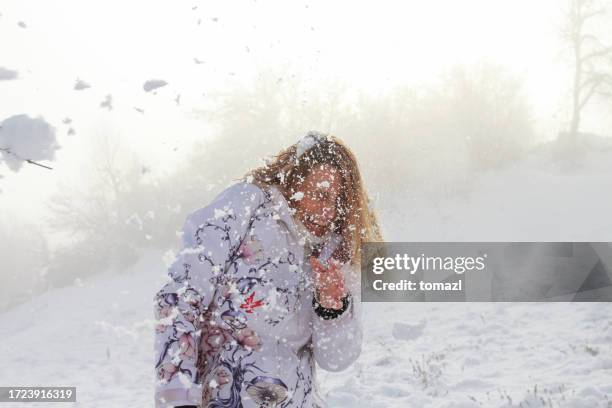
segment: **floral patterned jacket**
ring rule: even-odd
[[[346,286],[352,296],[348,309],[335,319],[324,319],[315,313],[312,305],[313,287],[311,266],[304,262],[304,246],[299,241],[287,201],[276,187],[265,188],[243,181],[228,187],[207,206],[195,211],[188,216],[183,229],[183,248],[167,271],[171,279],[154,296],[154,309],[156,318],[155,339],[155,403],[157,408],[193,405],[204,408],[249,408],[253,407],[306,408],[327,407],[317,388],[315,362],[326,371],[342,371],[357,359],[361,351],[362,335],[359,273],[348,263],[342,266]]]

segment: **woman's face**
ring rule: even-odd
[[[341,186],[341,180],[339,172],[335,167],[325,164],[314,168],[311,172],[299,186],[297,190],[302,192],[303,196],[301,200],[297,201],[296,208],[296,214],[304,225],[309,231],[318,236],[324,235],[328,230],[332,222],[336,216],[336,204]]]

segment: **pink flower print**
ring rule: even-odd
[[[252,349],[256,351],[260,351],[262,346],[262,342],[258,334],[252,329],[247,327],[242,329],[241,329],[236,332],[236,339],[239,344],[245,348]]]
[[[230,375],[227,370],[226,371],[224,368],[220,368],[216,370],[215,375],[215,380],[219,386],[221,386],[230,382]]]
[[[157,323],[155,329],[157,333],[162,333],[173,323],[167,320],[165,321],[160,321],[168,318],[172,313],[173,307],[169,306],[165,306],[161,307],[158,305],[155,309],[155,316]]]
[[[199,316],[200,314],[198,310],[190,309],[192,310],[187,310],[183,311],[183,315],[185,319],[191,323],[194,323]]]
[[[181,358],[186,359],[190,359],[195,360],[197,352],[196,349],[195,341],[191,335],[187,333],[183,333],[179,338],[179,354]]]
[[[158,368],[158,379],[163,380],[161,381],[169,382],[174,375],[178,372],[178,366],[175,365],[169,362],[167,362],[163,364]]]
[[[202,333],[201,342],[202,351],[207,357],[211,357],[215,355],[226,343],[232,339],[231,335],[228,330],[223,329],[218,327],[207,325],[202,329]]]
[[[254,234],[243,241],[239,248],[238,254],[245,264],[250,265],[254,264],[262,260],[260,256],[263,252],[263,245],[261,241]]]
[[[159,307],[159,306],[155,308],[156,314],[156,318],[159,319],[163,319],[169,316],[171,316],[170,315],[172,311],[172,307],[171,306],[167,306]]]

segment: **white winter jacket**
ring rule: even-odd
[[[181,406],[248,408],[254,407],[305,408],[327,407],[318,392],[315,368],[315,361],[323,370],[342,371],[356,360],[361,351],[362,335],[359,273],[350,263],[342,265],[346,286],[351,295],[348,309],[335,319],[326,320],[315,313],[312,303],[313,286],[311,265],[304,261],[304,246],[300,244],[288,203],[276,187],[263,189],[252,183],[239,182],[226,189],[207,206],[188,215],[183,231],[183,248],[169,268],[170,280],[156,293],[154,307],[157,321],[155,333],[156,408]],[[329,254],[340,236],[334,234],[323,249]]]

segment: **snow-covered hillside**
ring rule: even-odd
[[[592,242],[597,241],[612,242],[612,148],[599,145],[592,151],[585,153],[583,166],[569,172],[550,158],[556,144],[550,143],[529,154],[526,159],[500,170],[488,173],[472,180],[470,189],[460,195],[440,195],[434,200],[418,191],[405,191],[400,198],[395,192],[381,193],[377,203],[381,210],[386,241],[521,241],[564,242],[576,241]],[[607,141],[606,146],[612,145],[612,138],[600,138]]]
[[[368,303],[364,305],[365,336],[361,358],[342,374],[319,371],[319,381],[331,407],[405,407],[409,408],[546,407],[595,408],[612,407],[612,303]],[[38,385],[77,386],[77,407],[145,408],[153,405],[153,333],[152,296],[166,278],[162,252],[148,252],[130,270],[102,275],[67,288],[56,289],[0,315],[0,353],[3,369],[0,374],[0,385]],[[450,198],[432,206],[409,195],[378,202],[387,240],[612,241],[612,154],[596,153],[588,166],[576,174],[566,175],[534,157],[512,168],[480,178],[476,192],[462,198]]]

